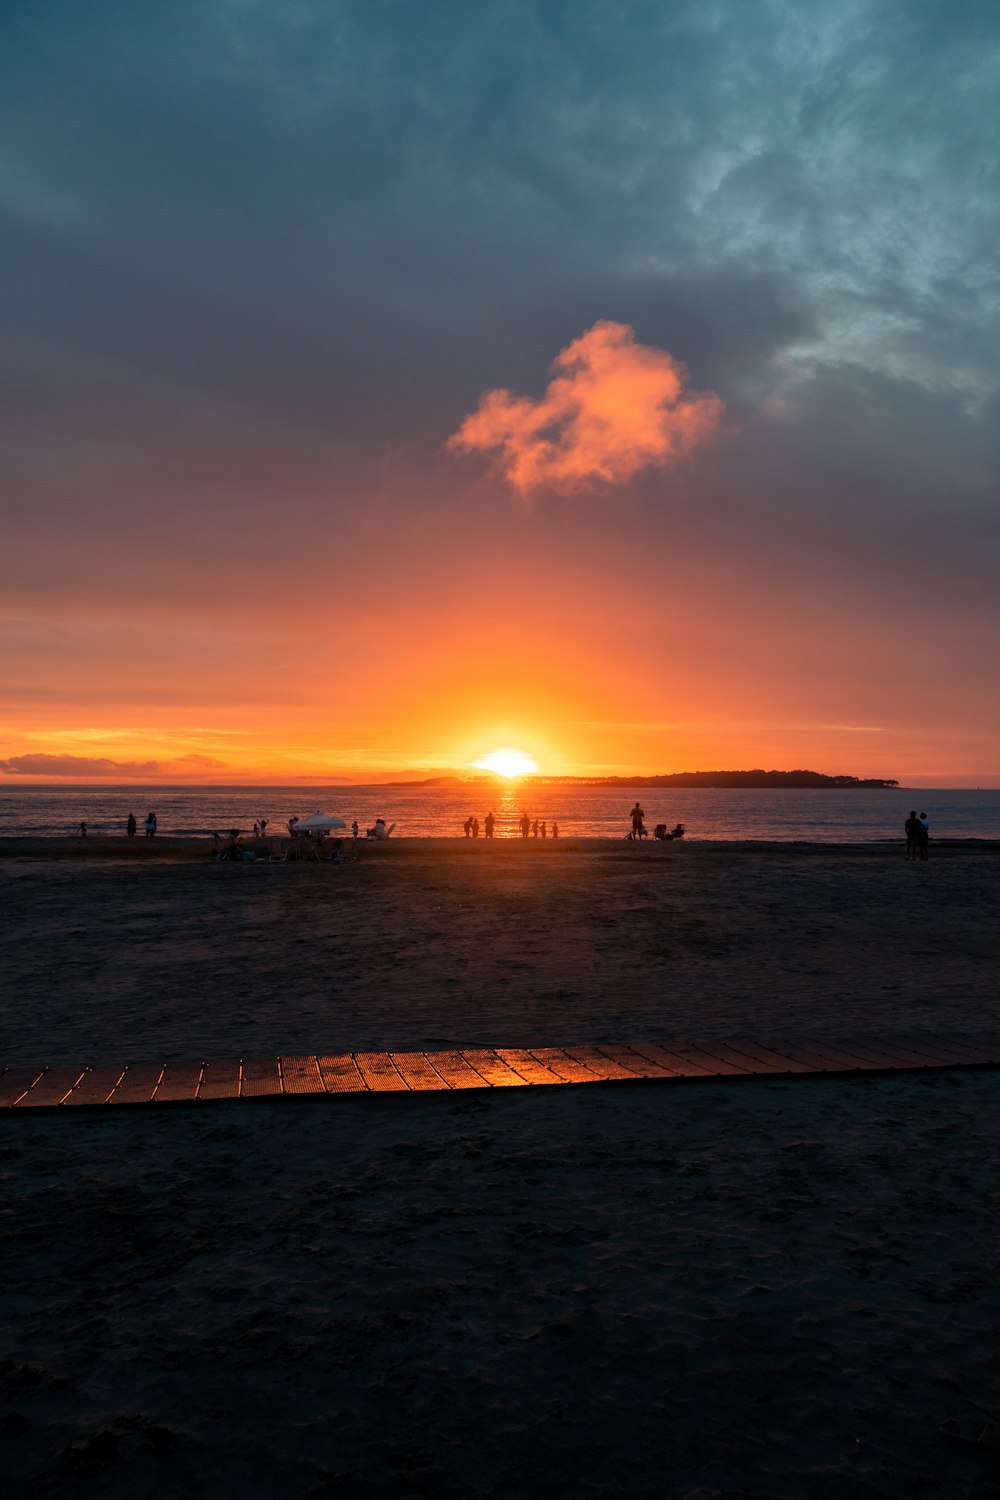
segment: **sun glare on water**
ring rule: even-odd
[[[476,769],[485,770],[509,779],[538,773],[539,767],[532,757],[521,751],[511,748],[500,748],[489,753],[473,764]]]

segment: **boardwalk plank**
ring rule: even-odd
[[[954,1066],[982,1065],[1000,1060],[1000,1054],[993,1058],[979,1047],[965,1046],[958,1042],[932,1037],[904,1037],[892,1039],[879,1037],[872,1039],[872,1044],[880,1047],[892,1045],[904,1050],[907,1054],[927,1065]]]
[[[807,1066],[811,1071],[826,1073],[839,1073],[871,1070],[891,1066],[888,1058],[866,1058],[841,1046],[811,1039],[800,1041],[783,1039],[772,1044],[780,1055],[793,1058]]]
[[[532,1054],[540,1064],[551,1069],[562,1082],[579,1083],[588,1083],[601,1081],[600,1077],[584,1064],[569,1056],[564,1049],[554,1048],[531,1048]]]
[[[706,1043],[714,1053],[718,1049],[722,1050],[726,1056],[731,1056],[734,1061],[742,1061],[756,1078],[772,1075],[784,1076],[790,1071],[787,1059],[773,1053],[768,1054],[766,1049],[758,1049],[752,1054],[747,1051],[744,1042]],[[799,1067],[796,1071],[809,1071]]]
[[[642,1055],[641,1050],[631,1045],[614,1045],[602,1044],[600,1051],[620,1063],[641,1078],[652,1079],[668,1079],[676,1076],[668,1068]]]
[[[271,1096],[282,1094],[282,1088],[278,1057],[243,1058],[240,1091],[240,1098]]]
[[[493,1087],[525,1087],[525,1081],[491,1049],[474,1049],[462,1048],[461,1056]]]
[[[368,1086],[356,1064],[354,1057],[350,1054],[317,1055],[317,1063],[324,1086],[328,1093],[355,1092],[364,1092],[368,1090]]]
[[[853,1059],[858,1059],[858,1066],[864,1068],[887,1068],[892,1071],[901,1071],[911,1068],[931,1067],[931,1062],[927,1055],[912,1052],[891,1041],[884,1044],[873,1041],[863,1041],[850,1036],[846,1041],[837,1041],[822,1044],[826,1052],[839,1052]]]
[[[202,1070],[202,1063],[178,1063],[166,1065],[154,1096],[157,1103],[192,1101],[196,1098]]]
[[[78,1107],[97,1106],[105,1104],[118,1085],[125,1073],[124,1065],[116,1065],[88,1069],[76,1087],[63,1101],[63,1107]]]
[[[372,1091],[423,1091],[660,1078],[728,1078],[770,1075],[895,1072],[965,1066],[1000,1066],[1000,1035],[962,1037],[915,1034],[838,1039],[776,1039],[764,1044],[745,1040],[614,1045],[574,1044],[567,1047],[446,1049],[438,1052],[378,1052],[184,1063],[87,1068],[10,1068],[0,1071],[0,1108],[40,1108],[204,1101],[227,1098]]]
[[[109,1106],[146,1104],[151,1102],[164,1071],[163,1065],[144,1063],[129,1066],[119,1084],[107,1101]]]
[[[958,1047],[966,1047],[980,1054],[984,1061],[1000,1063],[1000,1033],[977,1033],[968,1035],[956,1034],[946,1034],[939,1037],[943,1042]]]
[[[561,1080],[549,1069],[539,1062],[527,1048],[496,1048],[496,1052],[501,1061],[517,1073],[524,1083],[534,1085],[556,1085]]]
[[[427,1054],[428,1059],[451,1088],[460,1090],[490,1088],[491,1084],[457,1051],[435,1051]]]
[[[749,1057],[736,1046],[726,1042],[711,1041],[703,1044],[703,1050],[710,1055],[740,1067],[752,1076],[765,1076],[782,1071],[782,1067],[777,1061],[767,1062]]]
[[[283,1089],[286,1094],[321,1094],[325,1092],[323,1080],[318,1066],[317,1058],[313,1055],[281,1057],[281,1068]]]
[[[9,1108],[42,1077],[44,1071],[41,1067],[28,1068],[7,1068],[0,1077],[0,1107]]]
[[[727,1049],[721,1045],[717,1048],[710,1043],[702,1045],[687,1041],[672,1045],[671,1049],[686,1062],[704,1069],[713,1076],[747,1076],[754,1072],[751,1062],[729,1048],[729,1056],[725,1055]]]
[[[62,1100],[84,1076],[85,1070],[79,1067],[56,1067],[47,1070],[29,1091],[20,1098],[14,1107],[18,1109],[51,1107],[60,1104]]]
[[[420,1052],[391,1053],[392,1060],[408,1087],[414,1092],[447,1090],[449,1086],[435,1068],[427,1056]]]
[[[698,1063],[682,1055],[677,1048],[660,1043],[634,1044],[636,1050],[651,1061],[668,1069],[673,1075],[681,1077],[702,1077],[713,1076],[713,1070],[709,1067]]]
[[[602,1047],[581,1045],[571,1046],[564,1049],[569,1058],[582,1064],[604,1081],[622,1080],[633,1081],[638,1077],[635,1072],[608,1055]]]
[[[770,1064],[776,1075],[808,1074],[817,1070],[808,1064],[787,1056],[772,1046],[766,1046],[741,1038],[730,1039],[727,1044],[735,1051],[762,1065]]]
[[[408,1091],[408,1084],[400,1075],[387,1052],[363,1052],[355,1054],[355,1059],[367,1086],[375,1092],[399,1091]]]
[[[205,1061],[197,1095],[198,1099],[206,1101],[240,1097],[241,1065],[239,1058]]]

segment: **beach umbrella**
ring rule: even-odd
[[[336,817],[318,811],[305,818],[299,819],[296,825],[297,831],[313,832],[340,829],[348,827],[344,821]]]

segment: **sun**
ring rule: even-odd
[[[538,773],[539,767],[531,756],[517,749],[505,747],[490,752],[474,763],[475,768],[491,772],[505,778],[510,779]]]

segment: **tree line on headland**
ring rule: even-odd
[[[828,775],[807,770],[780,771],[753,770],[704,771],[651,775],[573,777],[569,776],[532,776],[526,779],[535,785],[654,787],[668,786],[719,789],[723,788],[754,789],[785,788],[789,789],[858,788],[890,789],[899,787],[899,781],[892,779],[859,778],[848,775]],[[445,775],[418,782],[395,783],[399,785],[441,786],[467,783],[465,778]]]

